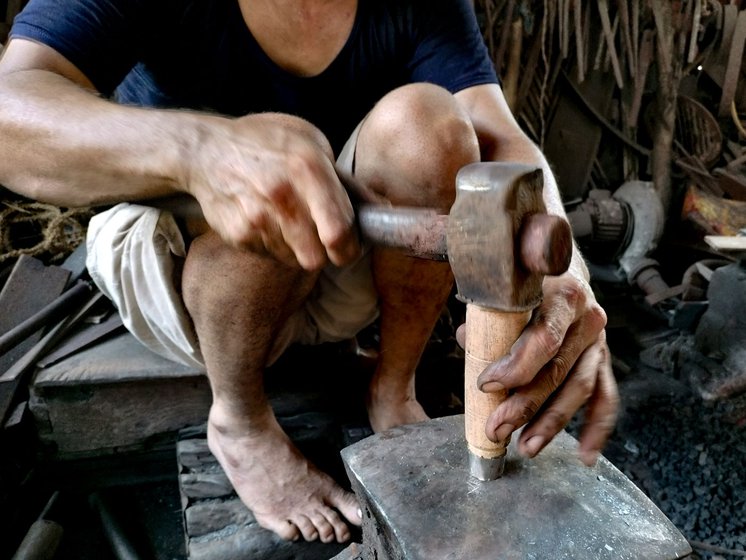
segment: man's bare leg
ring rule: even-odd
[[[298,539],[344,542],[351,537],[343,517],[359,525],[358,505],[353,495],[345,491],[303,457],[278,424],[264,391],[263,374],[272,345],[282,325],[305,298],[315,281],[315,276],[286,266],[273,259],[229,248],[212,231],[195,238],[189,249],[183,277],[184,300],[194,321],[212,390],[213,400],[208,421],[208,443],[242,501],[251,509],[260,525],[289,540]]]
[[[433,85],[419,84],[400,88],[383,99],[367,118],[360,133],[356,151],[355,174],[358,179],[397,205],[434,207],[446,214],[455,199],[455,175],[462,166],[480,159],[476,134],[469,119],[449,93]],[[426,345],[451,291],[453,278],[448,264],[403,256],[400,252],[375,248],[373,254],[374,277],[380,300],[380,349],[377,367],[371,382],[368,399],[369,420],[374,431],[428,419],[415,394],[415,371]]]

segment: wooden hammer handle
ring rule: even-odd
[[[470,452],[479,457],[486,459],[491,459],[505,455],[510,438],[496,444],[488,439],[485,433],[485,428],[488,417],[507,396],[507,390],[484,394],[477,386],[477,378],[486,367],[508,353],[530,319],[531,312],[505,312],[473,304],[466,304],[465,377],[465,428],[467,444]]]

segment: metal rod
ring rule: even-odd
[[[14,345],[28,337],[46,325],[54,322],[69,312],[91,292],[92,287],[89,281],[80,280],[71,288],[33,315],[0,336],[0,356],[11,349]]]

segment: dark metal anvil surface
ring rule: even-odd
[[[393,429],[372,436],[342,450],[344,464],[363,511],[362,557],[368,560],[436,560],[547,559],[598,560],[611,559],[650,560],[683,558],[692,552],[688,542],[670,521],[633,483],[602,456],[593,468],[585,467],[576,456],[577,441],[565,432],[561,433],[535,459],[523,459],[510,445],[503,477],[484,483],[469,476],[462,414]]]

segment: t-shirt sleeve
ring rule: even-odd
[[[410,62],[410,73],[413,81],[434,83],[447,89],[453,93],[468,87],[489,83],[500,83],[489,55],[474,10],[469,0],[426,0],[412,3],[416,6],[413,21],[414,52]]]
[[[49,46],[64,56],[86,75],[102,95],[110,95],[135,64],[143,32],[139,23],[144,20],[140,0],[30,0],[23,10],[16,16],[9,36],[32,40]]]

